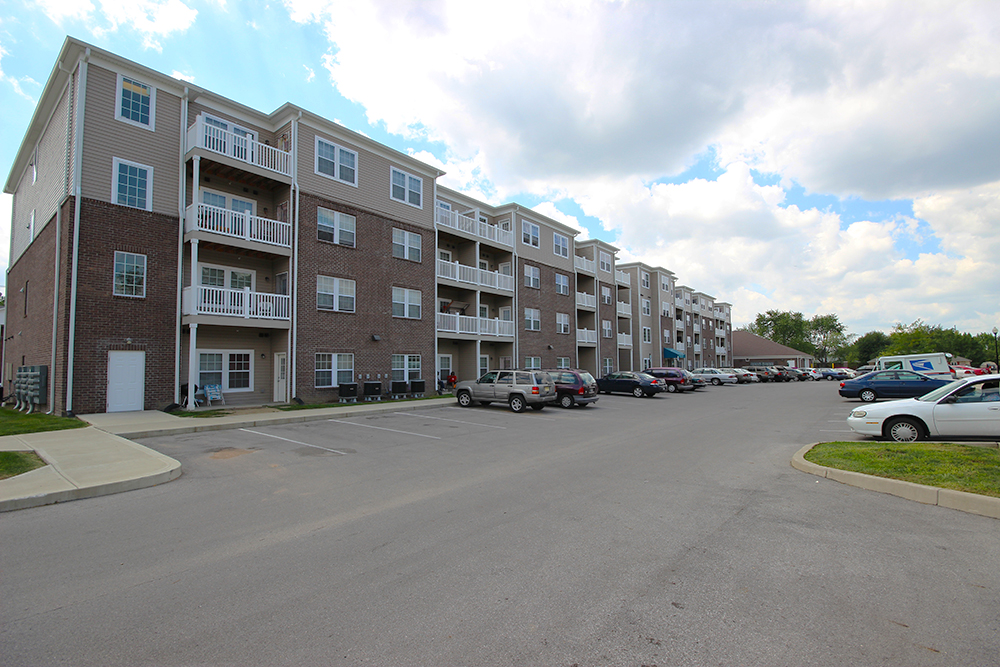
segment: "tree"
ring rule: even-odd
[[[876,330],[865,334],[857,339],[854,343],[853,348],[853,352],[850,356],[850,361],[862,365],[883,355],[884,351],[889,348],[891,343],[890,338],[887,334]]]
[[[765,313],[757,315],[753,324],[746,328],[750,332],[775,342],[809,354],[814,353],[814,347],[809,338],[809,324],[804,318],[802,313],[787,311],[770,310]]]
[[[845,331],[845,325],[840,322],[836,314],[816,315],[807,323],[807,332],[809,340],[813,347],[816,362],[825,364],[835,359],[841,359],[845,357],[846,349],[849,345],[849,338]]]

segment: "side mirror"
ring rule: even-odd
[[[953,395],[949,395],[941,401],[941,403],[948,404],[953,404],[957,402],[958,398],[957,396]]]

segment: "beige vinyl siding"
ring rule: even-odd
[[[70,111],[72,92],[72,84],[64,90],[38,143],[33,162],[37,165],[37,178],[33,184],[33,169],[30,163],[23,173],[17,187],[12,222],[11,264],[21,255],[31,242],[29,226],[32,213],[34,209],[34,236],[38,236],[44,226],[53,220],[58,206],[69,192],[68,176],[70,155],[73,138]]]
[[[567,231],[555,230],[543,222],[517,214],[514,227],[515,243],[515,250],[517,255],[531,262],[545,264],[558,268],[564,273],[574,271],[574,252],[573,235]],[[539,226],[539,247],[535,248],[522,242],[522,220],[525,220]],[[568,239],[568,258],[554,254],[553,233],[558,233]]]
[[[376,153],[366,150],[338,135],[318,130],[301,122],[299,128],[297,163],[299,184],[303,191],[323,198],[346,203],[395,219],[432,229],[434,225],[434,179],[401,162],[394,162]],[[315,166],[316,135],[327,141],[357,153],[357,187],[352,185],[317,174]],[[417,208],[390,198],[391,178],[391,166],[422,180],[421,198],[422,206]]]
[[[207,250],[200,245],[198,255],[198,265],[206,264],[229,267],[235,270],[255,271],[254,291],[264,293],[274,293],[275,285],[275,276],[280,273],[289,271],[289,262],[287,258],[278,259],[273,261],[266,259]],[[183,264],[182,286],[186,287],[190,286],[191,280],[190,252],[185,252]]]
[[[273,402],[273,352],[287,352],[287,332],[276,330],[266,330],[248,327],[199,326],[196,344],[199,350],[233,351],[244,350],[252,350],[252,377],[253,391],[236,391],[224,393],[227,406],[254,405]],[[180,384],[188,383],[188,366],[190,337],[186,332],[182,336]],[[259,336],[263,332],[269,333],[267,338]],[[196,359],[196,376],[198,372]]]
[[[283,130],[276,133],[256,123],[239,116],[194,102],[190,102],[188,113],[188,126],[194,125],[199,115],[205,114],[255,132],[259,143],[264,143],[281,149],[284,144],[291,145],[291,134],[290,127],[286,126]]]
[[[180,170],[180,99],[161,88],[157,88],[155,104],[155,132],[116,119],[115,112],[118,102],[117,73],[92,64],[88,67],[85,117],[82,180],[82,192],[84,197],[113,202],[114,157],[153,168],[152,212],[177,216],[177,199]],[[156,85],[142,76],[126,74],[150,85]]]

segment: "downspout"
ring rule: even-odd
[[[440,286],[437,277],[436,265],[439,255],[439,231],[436,224],[437,212],[437,177],[435,177],[433,184],[432,221],[435,232],[435,244],[433,266],[434,266],[435,288],[434,309],[434,379],[432,386],[436,396],[437,391],[440,387],[439,381],[441,377],[439,364],[440,360],[439,347],[439,338],[436,327],[438,309],[440,308],[439,292]]]
[[[290,283],[291,301],[291,334],[289,338],[289,352],[288,356],[289,376],[288,397],[293,398],[297,396],[297,336],[298,274],[299,244],[299,217],[300,190],[297,178],[298,166],[298,125],[301,120],[302,114],[300,109],[297,118],[292,121],[292,189],[294,194],[293,237],[293,252]]]
[[[56,362],[57,348],[59,289],[60,274],[61,220],[62,206],[60,205],[56,211],[55,231],[56,239],[54,246],[54,254],[55,258],[54,266],[53,310],[51,339],[52,341],[50,367],[54,372]],[[45,414],[53,414],[55,410],[55,382],[50,380],[48,401],[50,410]]]
[[[183,261],[186,200],[186,164],[184,157],[186,150],[186,136],[188,124],[188,114],[189,88],[185,85],[182,100],[180,138],[179,210],[179,225],[177,271],[176,325],[175,330],[175,374],[173,403],[179,403],[180,397],[180,379],[182,320]]]
[[[86,98],[87,68],[91,52],[87,46],[82,62],[79,63],[80,77],[75,149],[74,180],[74,225],[72,259],[72,271],[70,301],[69,326],[67,346],[67,390],[65,412],[69,415],[73,415],[73,391],[75,352],[75,332],[77,299],[81,205],[82,189],[81,185],[83,153],[83,136]]]

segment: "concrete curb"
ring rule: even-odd
[[[820,466],[806,460],[803,456],[819,442],[803,447],[792,456],[791,465],[798,470],[859,488],[893,495],[925,504],[935,505],[997,519],[1000,519],[1000,498],[934,487]]]

